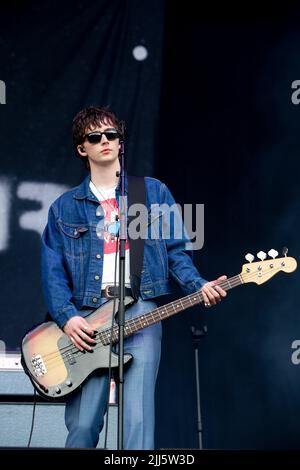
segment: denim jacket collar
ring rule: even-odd
[[[94,201],[96,199],[89,186],[90,180],[90,175],[88,175],[78,187],[73,196],[76,199],[86,199]],[[121,187],[121,179],[119,179],[118,186],[117,184],[116,192],[119,196],[120,195]],[[125,192],[127,195],[128,183],[127,179],[127,175],[125,172]]]

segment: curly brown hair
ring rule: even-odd
[[[84,142],[84,137],[88,130],[92,130],[93,128],[101,125],[102,124],[110,124],[114,126],[119,133],[122,138],[124,126],[123,122],[118,119],[115,114],[106,107],[91,106],[83,109],[77,113],[73,120],[72,125],[72,130],[73,142],[75,150],[76,156],[82,160],[89,169],[88,159],[79,154],[79,153],[76,147]]]

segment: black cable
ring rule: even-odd
[[[35,415],[37,401],[36,400],[37,393],[36,395],[36,390],[34,387],[34,397],[33,408],[32,415],[31,428],[29,437],[28,442],[26,447],[30,447],[32,436],[34,427]]]

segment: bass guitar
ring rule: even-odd
[[[66,334],[53,321],[41,323],[26,334],[23,339],[21,349],[23,366],[37,392],[44,397],[50,399],[60,398],[72,392],[96,369],[114,368],[118,367],[118,355],[112,351],[110,344],[118,342],[118,326],[114,321],[114,301],[110,300],[95,310],[90,310],[85,318],[95,332],[94,338],[96,342],[91,353],[86,351],[81,351],[75,347]],[[219,285],[226,291],[239,285],[252,282],[259,285],[264,283],[281,271],[291,273],[296,269],[297,263],[294,258],[285,256],[281,258],[275,258],[279,254],[274,250],[270,250],[269,255],[274,258],[268,260],[263,259],[265,254],[261,255],[261,260],[257,262],[250,262],[243,265],[241,273],[223,281]],[[124,336],[127,337],[137,331],[163,320],[188,308],[204,302],[201,290],[157,308],[149,312],[126,321],[124,329]],[[132,298],[128,297],[124,301],[127,307],[134,302]],[[132,359],[131,354],[124,354],[124,364]],[[245,259],[252,261],[254,257],[248,254]]]

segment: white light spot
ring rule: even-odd
[[[17,189],[17,194],[20,199],[26,199],[39,202],[41,207],[37,210],[28,211],[21,215],[19,222],[22,229],[37,231],[41,236],[47,221],[48,209],[52,202],[59,196],[69,188],[67,186],[53,183],[22,182]]]
[[[144,60],[148,57],[148,53],[147,49],[143,46],[139,45],[134,48],[132,52],[135,59],[139,61],[143,61]]]

